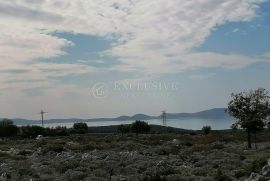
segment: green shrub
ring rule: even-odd
[[[164,177],[159,176],[161,175],[153,175],[155,176],[146,177],[142,180],[145,181],[166,181],[168,180]]]
[[[219,150],[224,149],[224,145],[222,144],[214,144],[213,146],[212,144],[212,149],[216,149]]]
[[[232,179],[228,176],[223,173],[220,169],[217,169],[217,171],[214,177],[215,181],[231,181]]]
[[[51,142],[49,143],[47,143],[43,148],[43,152],[45,153],[50,151],[57,152],[62,152],[64,150],[64,146],[63,143]]]
[[[45,128],[38,126],[35,125],[29,126],[30,125],[21,127],[21,135],[24,137],[30,138],[34,138],[38,136],[38,135],[49,136],[67,136],[69,135],[68,128],[59,126],[55,128]]]
[[[30,125],[21,127],[21,133],[23,137],[32,138],[34,138],[38,136],[39,135],[44,135],[45,131],[46,130],[42,127],[33,125],[34,126],[28,126]]]
[[[157,154],[162,155],[177,154],[178,154],[179,150],[179,148],[175,146],[171,145],[163,145],[158,149],[157,150]]]
[[[4,120],[0,121],[0,137],[10,137],[17,136],[17,135],[19,131],[18,127],[15,125],[14,124],[12,120],[6,119],[2,119]]]
[[[211,126],[204,126],[202,129],[204,135],[208,135],[211,131]]]
[[[194,168],[193,170],[193,174],[197,176],[204,176],[202,177],[208,176],[206,175],[210,172],[208,170],[202,167],[197,167],[199,168]]]
[[[73,128],[76,134],[77,133],[82,134],[87,133],[88,129],[88,125],[85,123],[74,123]]]
[[[55,132],[57,136],[69,136],[69,133],[66,127],[57,126],[55,129]]]
[[[263,157],[258,157],[254,159],[250,164],[246,166],[245,170],[249,173],[253,172],[257,172],[257,173],[261,171],[259,170],[263,169],[261,168],[267,164],[267,158]]]
[[[143,121],[136,120],[136,121],[132,123],[131,128],[132,132],[136,133],[138,135],[140,133],[148,133],[150,130],[150,126],[148,125],[149,124]]]
[[[245,170],[241,169],[240,170],[236,170],[234,174],[234,176],[238,179],[246,175],[250,174],[251,173],[247,173]]]
[[[184,145],[189,147],[193,146],[193,143],[189,142],[185,142]]]
[[[61,173],[65,173],[66,171],[70,169],[74,169],[80,166],[80,163],[78,161],[72,160],[66,160],[68,161],[64,161],[57,163],[56,163],[55,167],[57,171]]]
[[[74,151],[84,152],[85,151],[91,151],[95,149],[96,145],[94,142],[90,142],[92,143],[80,144],[73,144],[75,145],[71,144],[66,147],[66,148],[71,150]]]
[[[240,154],[239,159],[242,161],[246,159],[246,156],[242,155],[241,156]]]
[[[159,169],[158,175],[169,175],[177,173],[176,172],[174,168],[169,166],[165,166],[167,167],[163,167],[160,171]]]
[[[130,125],[121,125],[123,124],[119,125],[117,129],[122,135],[126,133],[130,132]]]
[[[44,136],[68,136],[69,134],[69,132],[67,128],[65,127],[58,126],[55,128],[45,128],[44,131]]]

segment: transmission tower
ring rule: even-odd
[[[41,115],[42,127],[44,127],[44,114],[48,113],[49,112],[44,112],[42,109],[40,113]]]
[[[162,116],[161,114],[162,122],[163,126],[167,126],[167,115],[166,111],[162,111]]]

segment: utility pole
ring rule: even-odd
[[[43,128],[44,126],[44,114],[48,113],[49,112],[44,112],[42,109],[40,113],[41,114],[42,126]]]
[[[161,114],[162,122],[163,126],[167,126],[167,119],[166,121],[167,117],[166,113],[167,115],[166,111],[162,111],[162,116]]]

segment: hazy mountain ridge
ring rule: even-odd
[[[208,110],[192,113],[167,113],[167,119],[187,119],[192,118],[211,119],[224,119],[229,118],[229,115],[225,112],[225,108],[215,108],[213,109]],[[53,123],[63,123],[76,122],[80,122],[85,121],[83,122],[100,121],[120,121],[141,120],[161,119],[161,116],[151,116],[144,114],[135,114],[137,115],[129,116],[122,116],[115,118],[103,118],[83,119],[79,118],[59,119],[52,119],[46,120],[47,125],[48,124]],[[41,120],[33,120],[23,119],[17,118],[19,119],[13,119],[15,123],[15,124],[20,125],[35,124],[39,124]]]
[[[230,117],[228,113],[225,112],[226,109],[224,108],[216,108],[208,110],[207,110],[194,113],[168,113],[167,116],[168,119],[186,118],[196,118],[213,119],[221,119],[228,118]]]

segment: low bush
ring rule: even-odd
[[[45,153],[50,151],[57,152],[62,152],[64,149],[64,145],[63,143],[51,142],[49,143],[48,143],[44,146],[43,147],[43,152]]]
[[[204,135],[208,135],[211,131],[211,126],[204,126],[202,129],[202,131]]]
[[[166,177],[163,177],[159,175],[153,175],[155,176],[150,176],[143,178],[143,181],[167,181]]]
[[[150,127],[147,122],[136,120],[138,121],[133,122],[131,126],[131,131],[135,133],[136,133],[137,136],[139,133],[148,133],[150,131]]]
[[[30,138],[34,138],[38,136],[39,135],[44,135],[45,131],[46,130],[42,127],[33,125],[34,126],[29,126],[30,125],[26,126],[22,126],[21,129],[21,135],[24,137]]]
[[[240,178],[249,174],[251,173],[247,173],[244,169],[239,169],[241,170],[236,170],[234,173],[235,178],[239,179]]]
[[[221,150],[224,149],[224,145],[222,144],[215,144],[210,147],[213,149]]]
[[[81,134],[87,133],[88,129],[88,127],[87,123],[74,123],[73,127],[73,131],[76,133]]]
[[[18,127],[15,125],[14,124],[12,120],[6,119],[2,119],[4,120],[0,121],[0,137],[10,137],[17,136],[17,135],[19,131]]]
[[[267,164],[267,158],[265,157],[259,157],[255,158],[249,165],[247,165],[245,169],[247,172],[248,173],[256,172],[257,173],[261,171],[259,170],[263,169],[261,168]]]
[[[39,135],[48,136],[68,136],[69,134],[68,128],[59,126],[55,128],[45,128],[38,126],[35,125],[29,126],[30,125],[21,127],[21,136],[28,138],[35,138]]]
[[[130,132],[130,125],[119,125],[117,129],[122,135],[127,133]]]
[[[65,127],[58,126],[55,128],[45,128],[44,133],[45,136],[69,136],[69,132],[67,128]]]
[[[232,180],[229,176],[225,174],[219,169],[217,169],[217,171],[214,177],[215,181],[232,181]]]
[[[79,167],[80,163],[78,161],[72,160],[68,160],[66,161],[62,161],[58,163],[57,162],[55,166],[56,170],[57,171],[61,173],[65,173],[67,170],[71,169],[74,169],[78,167]]]

